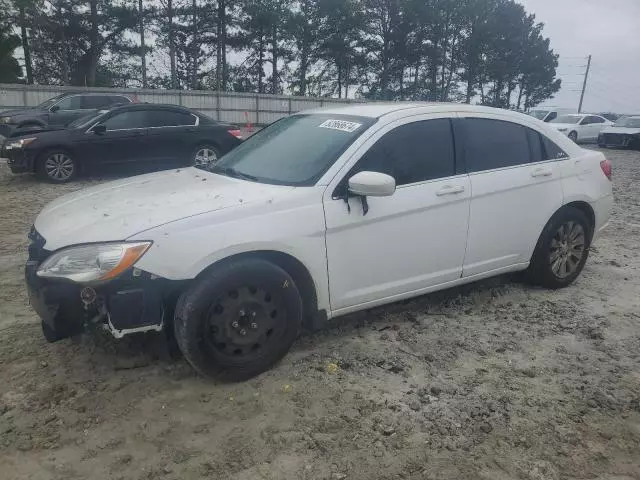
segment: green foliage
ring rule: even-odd
[[[15,50],[20,44],[20,37],[11,33],[11,29],[7,26],[0,25],[0,83],[17,83],[21,81],[22,73],[22,69],[17,60],[13,55]]]
[[[144,71],[150,88],[217,89],[249,92],[348,97],[359,96],[379,100],[420,100],[476,102],[506,108],[529,108],[550,97],[560,89],[560,80],[556,78],[557,57],[542,34],[542,25],[515,0],[144,0],[142,9],[135,0],[0,0],[0,5],[10,2],[6,10],[20,27],[20,42],[32,52],[26,73],[39,83],[98,85],[141,86]],[[15,37],[6,33],[11,43],[15,49]],[[146,37],[143,49],[141,35]]]

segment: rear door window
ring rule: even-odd
[[[418,121],[397,127],[384,135],[365,153],[348,177],[360,171],[373,171],[387,174],[394,177],[398,186],[451,176],[455,175],[454,147],[450,119],[439,119]]]
[[[83,108],[82,101],[82,97],[78,95],[73,96],[65,97],[55,104],[55,106],[59,107],[59,110],[79,110]]]
[[[155,127],[161,127],[184,126],[195,125],[196,117],[189,113],[180,111],[164,110],[150,110],[148,113],[149,116],[150,126]]]
[[[530,163],[531,157],[528,135],[525,127],[515,123],[499,120],[479,118],[465,118],[464,122],[465,142],[465,160],[468,173],[477,172],[507,167],[511,167]]]
[[[568,154],[564,151],[555,143],[544,135],[540,133],[540,137],[542,141],[543,153],[543,158],[546,160],[551,160],[569,158]]]
[[[147,114],[148,112],[144,110],[136,110],[132,111],[129,111],[118,113],[103,122],[108,130],[122,130],[131,129],[146,128],[150,126]]]
[[[111,104],[109,96],[104,95],[91,95],[83,97],[83,109],[98,109],[106,107]]]

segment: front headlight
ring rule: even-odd
[[[108,280],[117,276],[135,264],[149,248],[153,242],[133,242],[129,243],[111,243],[95,244],[66,248],[54,254],[42,263],[37,272],[38,276],[44,278],[60,278],[82,283]]]
[[[20,149],[28,145],[37,139],[37,137],[31,137],[33,138],[28,138],[22,139],[15,141],[8,141],[5,148],[8,150],[15,149]]]
[[[0,117],[0,123],[2,123],[6,124],[10,123],[11,117]]]

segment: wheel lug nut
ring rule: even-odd
[[[256,329],[257,327],[257,323],[253,322],[253,324],[252,322],[250,326],[252,329]]]
[[[241,329],[239,333],[242,335],[246,335],[246,333],[247,333],[245,329],[243,329],[245,328]]]
[[[233,321],[232,324],[231,324],[233,328],[238,328],[239,324],[237,321]]]
[[[256,317],[256,313],[254,310],[252,313],[252,317],[256,318],[254,317]]]

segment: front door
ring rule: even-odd
[[[145,110],[128,110],[123,112],[116,113],[102,122],[108,130],[102,134],[96,134],[91,131],[87,132],[81,147],[80,155],[87,164],[101,164],[118,163],[139,162],[151,160],[151,147],[148,141],[148,118]]]
[[[72,95],[65,97],[52,106],[48,115],[48,125],[56,127],[62,127],[83,116],[91,112],[91,109],[85,109],[81,95]]]
[[[522,125],[501,120],[499,115],[492,118],[474,118],[471,114],[461,122],[464,141],[465,163],[470,176],[472,194],[470,210],[468,240],[463,272],[464,277],[481,274],[525,264],[529,261],[533,250],[545,224],[562,204],[561,172],[555,158],[547,158],[541,134]]]
[[[327,229],[326,239],[331,307],[334,313],[345,313],[361,305],[373,305],[424,291],[430,287],[460,279],[467,235],[470,191],[468,175],[456,171],[454,146],[450,119],[421,115],[389,124],[365,143],[348,163],[325,194],[324,203]],[[368,197],[366,215],[361,198],[350,197],[347,204],[344,199],[348,178],[360,171],[375,171],[388,174],[395,178],[397,187],[395,193],[388,197]]]

